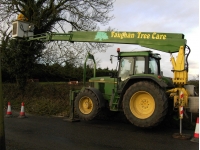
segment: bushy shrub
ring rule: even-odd
[[[7,107],[7,103],[10,102],[12,107],[12,109],[19,110],[21,109],[21,103],[24,102],[25,104],[25,111],[29,113],[41,115],[69,115],[69,108],[70,110],[69,101],[69,93],[70,89],[75,88],[79,89],[82,86],[71,86],[66,83],[41,83],[37,82],[39,83],[29,83],[25,89],[25,91],[23,92],[19,90],[16,84],[3,84],[3,96],[5,107],[6,108]]]

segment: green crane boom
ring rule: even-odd
[[[73,32],[65,33],[47,33],[33,36],[28,38],[30,40],[54,41],[60,41],[81,42],[92,42],[109,43],[130,44],[136,44],[145,47],[165,52],[171,53],[178,52],[179,50],[180,46],[185,46],[186,42],[186,39],[184,39],[184,35],[182,34],[168,33],[145,32],[129,32],[125,31],[123,32],[119,31],[117,32],[113,31],[109,32],[101,31],[71,31]]]
[[[14,22],[13,23],[13,30],[12,37],[17,38],[22,38],[26,37],[29,40],[53,41],[60,41],[81,42],[90,42],[105,43],[126,44],[134,44],[153,49],[165,52],[170,53],[178,52],[180,47],[181,46],[185,47],[186,43],[186,39],[184,39],[184,34],[180,33],[169,33],[147,32],[139,32],[117,31],[108,31],[110,32],[104,31],[71,31],[67,33],[46,33],[35,35],[33,33],[33,26],[31,23],[18,20]]]

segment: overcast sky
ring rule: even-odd
[[[114,10],[110,13],[114,15],[114,18],[109,24],[110,27],[114,28],[118,31],[147,32],[153,32],[176,33],[182,33],[185,35],[185,39],[187,39],[187,45],[191,48],[191,52],[188,59],[189,63],[189,79],[194,79],[199,73],[200,46],[197,45],[200,43],[199,26],[199,0],[175,0],[177,1],[171,0],[117,0],[114,4]],[[116,61],[114,61],[112,65],[109,60],[111,54],[117,55],[116,51],[117,47],[120,47],[121,51],[129,51],[146,49],[135,45],[127,45],[115,44],[113,47],[108,49],[105,53],[95,54],[95,58],[102,60],[100,64],[101,68],[116,68]],[[156,51],[154,51],[161,54],[161,67],[163,72],[165,76],[169,76],[173,77],[172,71],[172,66],[170,60],[170,54]],[[100,29],[105,29],[105,26]]]

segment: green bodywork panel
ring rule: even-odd
[[[186,44],[186,39],[184,39],[184,34],[178,33],[167,33],[147,32],[138,32],[116,31],[118,32],[113,31],[109,32],[101,31],[73,31],[66,34],[67,33],[48,33],[37,35],[32,36],[34,37],[29,37],[28,41],[29,40],[33,40],[52,41],[60,41],[81,42],[89,42],[104,43],[108,43],[129,44],[134,44],[153,49],[165,52],[171,53],[178,52],[180,47],[181,46],[185,46]]]
[[[116,83],[117,79],[116,78],[106,77],[94,77],[96,78],[91,78],[89,81],[93,88],[98,89],[102,94],[105,100],[109,102],[109,106],[111,111],[118,111],[118,108],[120,96],[121,95],[117,94],[117,81]]]
[[[96,78],[92,78],[88,81],[91,82],[93,82],[93,87],[99,90],[103,95],[106,100],[110,100],[111,94],[112,94],[112,90],[115,89],[116,92],[117,83],[117,79],[116,78],[106,77],[94,77]]]

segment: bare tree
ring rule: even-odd
[[[0,24],[12,22],[16,18],[19,13],[23,14],[27,20],[35,25],[34,34],[38,34],[48,32],[66,32],[66,27],[70,27],[70,30],[75,30],[92,31],[99,30],[99,25],[106,25],[114,17],[109,14],[113,7],[114,0],[61,0],[14,0],[10,1],[6,0],[1,0],[0,9]],[[83,53],[90,52],[94,53],[98,51],[105,51],[108,45],[104,44],[96,43],[80,43],[82,45],[59,42],[54,42],[49,45],[37,41],[27,42],[19,40],[15,40],[9,44],[9,54],[12,54],[13,57],[9,58],[14,60],[14,57],[19,57],[21,61],[18,61],[11,63],[14,67],[18,64],[13,72],[18,71],[18,77],[23,73],[25,68],[31,68],[35,62],[40,61],[50,61],[54,62],[59,60],[60,62],[68,60],[70,61],[80,57]],[[27,75],[21,77],[24,79]],[[19,72],[20,69],[23,72]],[[13,54],[17,52],[14,56]],[[24,65],[28,65],[27,67]],[[25,60],[30,59],[27,61]],[[31,59],[28,58],[31,57]]]
[[[1,12],[1,19],[5,20],[11,16],[21,13],[31,22],[35,25],[35,33],[41,33],[49,31],[52,31],[56,24],[62,27],[65,24],[69,24],[76,30],[88,30],[92,31],[98,29],[98,24],[102,24],[104,25],[108,23],[113,17],[109,16],[109,12],[113,9],[113,0],[92,0],[94,1],[88,0],[58,0],[60,1],[54,0],[14,0],[10,1],[6,0],[1,0],[0,10]]]

